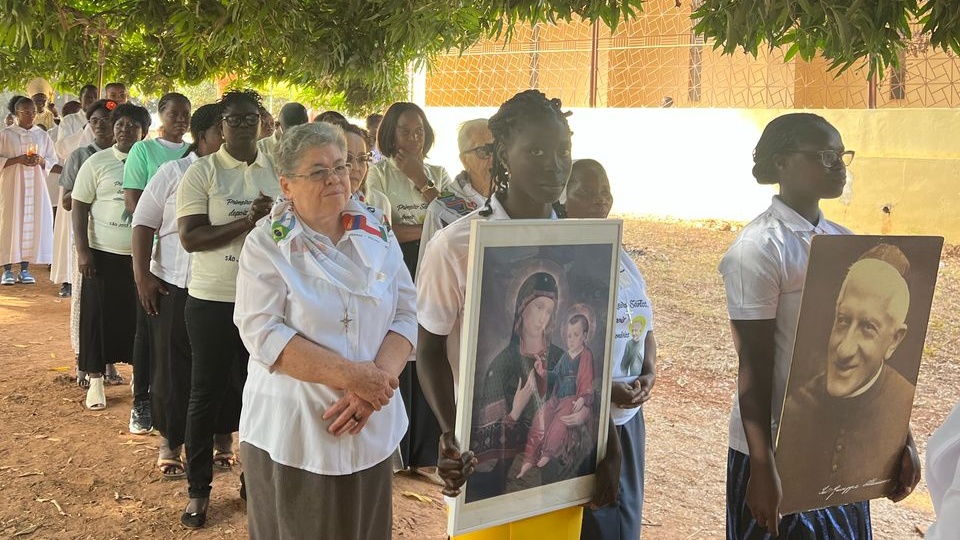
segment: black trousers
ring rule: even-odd
[[[148,316],[142,305],[138,301],[136,319],[136,330],[133,348],[132,366],[133,370],[133,390],[134,404],[150,400],[151,374],[151,345]]]
[[[440,430],[438,421],[423,394],[416,371],[416,362],[408,362],[399,377],[399,388],[409,421],[408,429],[400,443],[400,452],[404,467],[436,467],[438,459]]]
[[[238,430],[243,386],[246,378],[248,355],[233,320],[234,303],[207,301],[188,296],[185,306],[185,319],[193,356],[190,398],[188,407],[185,440],[187,448],[189,492],[191,498],[209,497],[213,475],[213,434],[218,433],[231,433]]]
[[[154,426],[168,441],[170,448],[175,448],[184,442],[185,429],[191,386],[192,359],[189,339],[184,318],[185,304],[188,296],[186,290],[164,282],[169,294],[159,298],[159,314],[148,319],[151,347],[151,381],[150,393]]]
[[[130,255],[122,255],[91,249],[96,273],[94,277],[82,279],[82,293],[80,301],[79,346],[78,365],[80,370],[89,373],[104,373],[106,363],[131,362],[136,328],[136,313],[138,309],[138,299],[132,271],[132,261]]]

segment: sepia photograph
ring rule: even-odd
[[[777,440],[776,459],[783,490],[782,513],[789,513],[884,497],[894,489],[905,444],[943,242],[941,237],[837,236],[815,236],[811,248],[810,263],[803,292],[796,342]]]
[[[462,443],[476,454],[478,465],[451,512],[452,535],[581,503],[591,497],[597,462],[603,457],[608,415],[611,317],[614,307],[621,222],[610,220],[511,222],[476,222],[472,237],[464,327],[457,432]]]

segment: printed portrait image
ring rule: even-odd
[[[911,412],[943,239],[923,237],[816,236],[803,294],[796,341],[777,442],[776,457],[784,494],[781,510],[785,513],[883,497],[895,488]]]
[[[470,444],[479,462],[476,472],[465,485],[467,503],[595,473],[600,410],[611,285],[610,280],[612,259],[610,246],[586,244],[573,246],[493,247],[485,248],[479,321]]]

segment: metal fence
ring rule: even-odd
[[[482,41],[464,52],[442,56],[427,73],[426,96],[428,106],[496,106],[522,88],[538,88],[549,95],[561,97],[566,105],[577,107],[664,107],[813,108],[924,107],[960,107],[960,59],[950,53],[931,50],[925,36],[916,37],[902,56],[901,69],[888,71],[882,80],[868,81],[865,68],[853,68],[840,75],[828,71],[825,60],[784,62],[783,50],[763,50],[756,58],[745,54],[723,55],[693,33],[690,4],[677,8],[673,0],[652,0],[645,4],[647,11],[614,30],[580,21],[518,29],[511,42]]]

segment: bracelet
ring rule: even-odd
[[[428,180],[424,187],[418,189],[421,194],[424,194],[429,191],[433,189],[436,189],[436,186],[434,182],[430,180]]]

